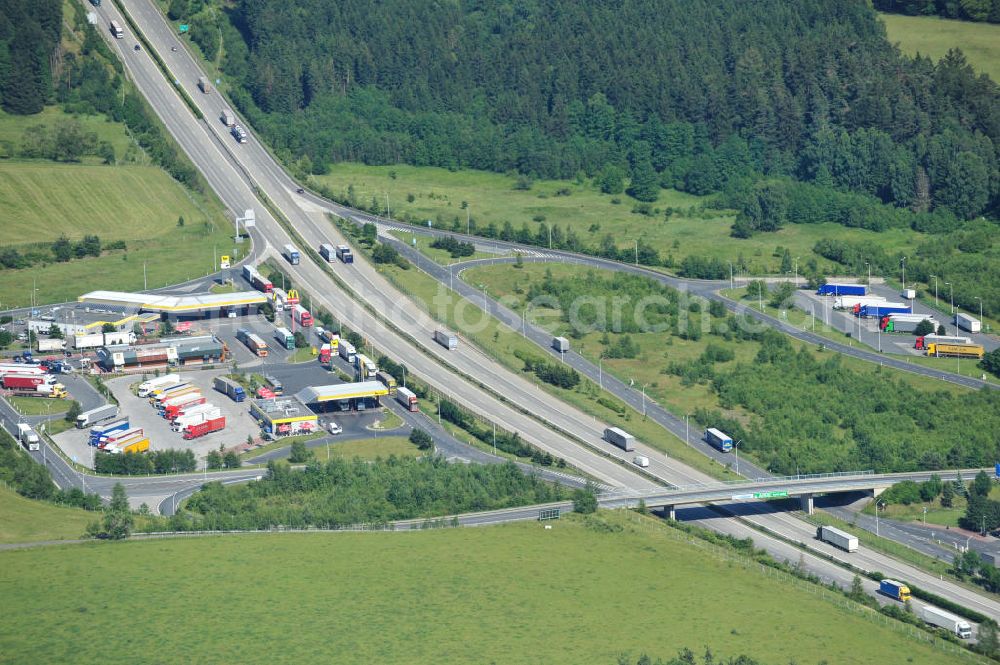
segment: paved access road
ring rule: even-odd
[[[403,361],[438,390],[488,415],[501,426],[521,433],[524,438],[608,484],[639,488],[656,486],[649,476],[678,485],[709,480],[644,448],[638,451],[653,455],[648,476],[639,476],[621,463],[630,457],[610,448],[600,440],[602,425],[560,402],[471,348],[448,353],[429,340],[434,324],[362,260],[352,266],[334,266],[333,271],[340,279],[332,289],[329,275],[307,259],[301,266],[287,267],[288,272],[315,295],[315,299],[355,329],[364,331],[376,346]],[[153,3],[147,0],[130,3],[130,12],[183,87],[208,120],[197,123],[145,52],[132,53],[129,40],[108,40],[118,49],[127,69],[180,144],[227,205],[234,211],[256,206],[260,253],[270,254],[291,239],[282,227],[255,203],[255,190],[265,194],[272,205],[278,208],[310,246],[342,240],[323,214],[332,206],[318,206],[295,193],[296,186],[252,135],[248,144],[236,145],[216,118],[225,102],[214,93],[205,96],[195,86],[202,73],[183,47],[175,53],[168,50],[177,40]],[[481,391],[467,376],[473,378],[505,397],[505,402]],[[116,8],[106,5],[97,11],[105,21],[112,17],[121,19]],[[943,592],[956,598],[970,593],[961,589],[947,589]],[[389,328],[371,310],[386,314],[395,327]],[[790,530],[811,532],[811,527],[788,517],[799,525]],[[790,529],[789,521],[773,522],[777,531]],[[886,557],[879,568],[890,573],[893,562]],[[913,579],[928,587],[933,580]],[[367,303],[360,308],[351,296]]]

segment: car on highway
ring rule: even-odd
[[[335,435],[343,433],[343,428],[339,424],[334,421],[330,421],[327,426],[329,433]]]
[[[302,187],[298,188],[297,187],[296,192],[299,194],[304,194],[305,192],[304,188],[300,188]]]
[[[138,43],[134,45],[134,50],[138,52],[139,51],[141,50],[140,46]]]

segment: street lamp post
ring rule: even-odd
[[[739,466],[738,449],[738,445],[742,442],[739,439],[734,445],[735,456],[736,468],[736,474],[740,476]]]
[[[954,314],[954,308],[953,287],[950,282],[945,282],[945,285],[949,286],[950,300],[951,314]]]
[[[938,303],[938,276],[934,275],[929,276],[934,279],[935,297],[935,304],[937,307]]]
[[[880,536],[879,529],[879,516],[878,518],[880,507],[885,504],[879,500],[876,501],[875,510],[876,532],[876,536]]]
[[[645,390],[648,385],[649,384],[643,384],[642,389],[642,411],[644,419],[646,415],[645,393]]]
[[[689,414],[685,414],[685,441],[686,445],[690,445],[689,440]]]
[[[902,284],[904,291],[905,289],[905,284],[906,286],[905,277],[905,262],[907,258],[905,255],[901,260],[902,272]]]
[[[983,316],[983,303],[982,298],[978,297],[974,297],[974,299],[979,301],[980,322],[982,322]]]
[[[868,281],[867,283],[870,288],[871,282],[871,266],[869,262],[866,262],[866,266],[868,271]]]
[[[795,257],[794,262],[794,272],[795,274],[794,279],[794,283],[797,289],[798,285],[798,275],[797,264],[800,257]]]

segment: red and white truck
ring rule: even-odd
[[[172,421],[187,409],[207,403],[207,398],[200,394],[187,396],[184,401],[174,404],[167,405],[164,410],[163,416],[168,420]]]
[[[225,417],[221,416],[213,419],[207,419],[199,423],[188,425],[183,432],[183,439],[188,440],[196,438],[215,432],[223,430],[226,424]]]
[[[313,325],[313,318],[308,310],[297,303],[293,308],[292,313],[295,320],[301,327],[309,327]]]
[[[52,375],[44,374],[4,374],[0,379],[0,384],[3,388],[19,395],[55,398],[64,398],[68,395],[63,385],[57,382]]]
[[[171,425],[172,431],[179,432],[183,432],[187,426],[218,418],[222,416],[221,409],[210,404],[203,404],[187,410],[176,418],[174,420]]]

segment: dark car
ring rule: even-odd
[[[135,44],[134,46],[134,50],[136,51],[140,51],[140,46],[139,44]]]
[[[296,192],[299,194],[304,194],[305,192],[304,188],[300,188],[297,188]]]

